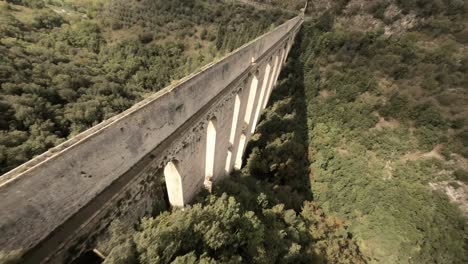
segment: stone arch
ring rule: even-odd
[[[234,144],[235,137],[238,123],[238,120],[240,112],[241,101],[240,96],[240,92],[236,93],[234,107],[233,117],[231,127],[229,143],[232,144],[230,145]]]
[[[238,123],[239,116],[241,108],[241,101],[240,92],[241,91],[237,92],[235,98],[233,116],[231,126],[229,142],[229,146],[227,152],[225,170],[226,175],[228,175],[231,171],[232,151],[232,147],[234,144]]]
[[[211,182],[214,175],[214,171],[216,150],[217,125],[216,116],[210,119],[207,127],[206,136],[206,141],[205,164],[205,187],[211,191]]]
[[[278,74],[279,70],[280,59],[281,53],[281,49],[278,53],[277,51],[276,54],[274,56],[274,61],[273,68],[270,80],[269,79],[269,84],[266,92],[265,99],[262,104],[262,109],[265,109],[269,100],[271,93],[272,90],[276,82],[276,78]]]
[[[286,62],[287,61],[288,53],[288,45],[287,41],[284,45],[283,51],[282,51],[283,53],[282,64]]]
[[[234,166],[234,168],[238,170],[242,168],[242,162],[243,154],[245,147],[247,139],[245,133],[242,133],[240,137],[239,145],[238,146],[236,158]]]
[[[226,162],[225,167],[225,174],[228,175],[230,174],[231,170],[232,151],[232,148],[229,148],[227,152]]]
[[[256,70],[256,73],[252,76],[248,99],[246,109],[244,120],[245,123],[250,124],[251,119],[253,111],[255,101],[256,93],[259,81],[258,74],[259,76],[259,72],[260,71]]]
[[[271,73],[271,64],[272,58],[270,58],[266,66],[265,67],[265,71],[259,96],[256,109],[255,109],[253,122],[251,126],[251,131],[252,135],[255,131],[257,123],[260,115],[261,109],[262,111],[263,100],[265,100],[265,96],[267,88],[269,84],[269,81]]]
[[[166,164],[164,171],[164,175],[170,204],[174,207],[183,207],[185,204],[184,200],[184,196],[182,182],[182,178],[180,174],[179,165],[179,161],[173,160]]]

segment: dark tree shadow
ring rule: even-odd
[[[256,132],[248,144],[244,160],[243,176],[252,176],[259,180],[265,181],[273,184],[276,196],[279,197],[279,201],[296,209],[300,209],[303,201],[312,199],[309,174],[307,111],[304,87],[303,63],[300,58],[301,54],[302,34],[300,31],[290,52],[287,63],[281,73],[276,87],[273,91],[267,107],[263,113]],[[299,195],[300,199],[294,198],[291,203],[291,195]]]

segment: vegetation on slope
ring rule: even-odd
[[[244,0],[262,4],[284,9],[294,10],[298,11],[305,6],[306,0]]]
[[[365,30],[343,26],[349,18],[328,12],[318,19],[305,24],[303,30],[302,61],[304,65],[304,84],[307,98],[312,188],[315,202],[322,207],[327,214],[335,214],[346,219],[352,233],[362,252],[371,263],[464,263],[468,261],[467,222],[456,205],[451,202],[443,190],[453,191],[467,187],[461,180],[466,173],[467,144],[466,115],[468,78],[466,44],[463,39],[457,37],[467,23],[461,14],[464,8],[452,9],[453,1],[397,1],[398,6],[403,6],[403,12],[410,12],[420,17],[431,16],[414,26],[412,31],[399,34],[385,33],[383,29]],[[448,29],[427,27],[440,18],[458,26]],[[349,10],[343,10],[343,14],[349,15]]]
[[[5,173],[35,156],[98,123],[127,109],[148,94],[159,90],[174,80],[181,78],[225,53],[236,48],[264,32],[272,26],[282,23],[287,17],[276,11],[254,11],[241,5],[228,5],[209,0],[142,1],[92,0],[73,1],[63,0],[9,0],[0,3],[0,174]],[[147,20],[148,15],[154,19]]]

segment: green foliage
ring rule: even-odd
[[[138,263],[135,257],[135,246],[133,242],[132,237],[134,232],[133,228],[115,219],[111,224],[109,228],[110,238],[106,243],[99,245],[100,250],[105,252],[109,252],[108,256],[105,260],[104,264],[127,264]]]
[[[468,171],[462,169],[459,169],[455,170],[453,174],[454,174],[455,179],[461,181],[465,183],[468,183]]]
[[[379,111],[380,114],[385,117],[390,117],[397,118],[408,117],[409,113],[409,102],[408,98],[405,97],[398,94],[393,94],[390,98],[389,102],[382,107]]]
[[[89,21],[83,21],[74,24],[70,27],[66,29],[62,34],[58,36],[60,40],[68,42],[72,47],[81,48],[86,48],[90,50],[95,53],[98,53],[103,45],[106,43],[102,35],[102,30],[98,23]]]
[[[375,4],[371,5],[368,9],[369,13],[370,13],[376,18],[383,20],[385,16],[384,15],[387,8],[390,4],[390,2],[386,1],[377,1]]]
[[[423,49],[416,45],[417,40],[410,33],[388,38],[377,32],[355,32],[332,28],[326,32],[312,20],[304,25],[304,35],[301,48],[303,65],[305,94],[307,98],[308,123],[312,180],[311,184],[315,201],[328,213],[335,213],[346,220],[364,256],[374,263],[403,263],[410,259],[415,263],[465,263],[468,259],[465,240],[467,236],[466,222],[456,205],[452,204],[444,193],[433,191],[429,184],[450,180],[449,175],[440,172],[453,170],[450,163],[433,159],[426,159],[413,153],[431,152],[438,145],[444,145],[444,157],[450,159],[451,146],[463,146],[464,134],[448,138],[449,112],[437,106],[437,101],[424,99],[424,94],[437,96],[450,87],[462,85],[454,72],[463,72],[463,68],[450,62],[458,53],[449,47],[433,50]],[[434,83],[424,83],[427,93],[420,95],[414,93],[410,84],[420,84],[421,76],[427,77]],[[391,126],[377,125],[378,118],[377,112],[388,121],[394,119],[400,122]],[[379,82],[383,75],[392,85],[392,90],[386,91]],[[453,111],[458,107],[456,101],[445,105]],[[462,154],[463,150],[455,150]],[[463,127],[462,123],[456,127]]]
[[[450,14],[460,14],[464,13],[465,4],[467,4],[462,0],[397,0],[398,6],[405,12],[414,12],[419,15],[424,16],[429,16],[443,13]]]
[[[287,9],[296,10],[296,11],[299,10],[305,6],[305,1],[303,0],[252,0],[252,2],[256,2],[258,3],[270,5],[274,7],[278,7]]]
[[[34,17],[32,24],[35,28],[40,29],[51,29],[55,27],[60,27],[63,23],[64,25],[65,21],[64,18],[60,15],[50,10],[46,10],[48,11],[43,11],[38,14],[38,15]]]
[[[22,5],[33,8],[38,8],[40,9],[45,7],[46,2],[43,0],[4,0],[8,3],[10,3],[18,5]]]
[[[196,205],[191,208],[170,213],[164,213],[155,219],[144,219],[139,227],[141,231],[135,234],[135,242],[141,263],[169,263],[176,257],[195,253],[198,257],[227,262],[243,260],[252,261],[259,252],[259,245],[263,239],[264,227],[252,212],[243,212],[234,198],[223,195],[219,199],[211,198],[205,206]],[[198,252],[194,252],[194,245],[197,245]],[[208,254],[216,251],[216,255]],[[245,253],[241,256],[235,253]]]
[[[318,18],[317,24],[317,28],[322,31],[325,32],[330,31],[333,27],[334,23],[334,19],[335,17],[328,11],[327,11]]]
[[[436,108],[433,104],[427,103],[423,103],[425,104],[421,104],[415,105],[410,114],[410,117],[413,118],[418,126],[429,126],[439,127],[443,128],[447,123],[444,119],[441,114],[441,110]]]
[[[424,150],[425,151],[430,151],[439,143],[447,143],[447,137],[444,131],[442,131],[432,126],[424,126],[419,128],[415,131],[415,135],[420,145],[420,149]]]
[[[109,256],[112,262],[106,259],[105,263],[170,263],[203,262],[216,263],[220,262],[229,263],[271,263],[275,262],[288,263],[364,263],[358,253],[357,247],[353,244],[339,219],[325,217],[323,212],[312,202],[305,202],[301,213],[298,214],[292,210],[285,209],[283,205],[270,206],[262,200],[263,195],[258,196],[258,202],[254,211],[247,210],[233,197],[224,193],[208,196],[203,202],[187,208],[163,213],[155,218],[147,218],[143,219],[136,232],[114,248]],[[113,237],[118,237],[120,233],[114,233]]]

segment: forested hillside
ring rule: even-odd
[[[240,0],[243,2],[247,2],[258,3],[262,5],[268,6],[285,9],[288,10],[293,10],[298,11],[305,6],[306,0]]]
[[[2,0],[0,7],[0,175],[37,155],[94,125],[125,110],[149,94],[158,91],[172,81],[183,77],[286,20],[288,16],[278,11],[257,11],[243,5],[222,3],[214,0],[129,1],[109,0]]]
[[[468,132],[467,128],[468,104],[467,1],[432,1],[425,1],[356,1],[348,1],[339,8],[331,8],[318,18],[304,24],[301,60],[305,65],[297,71],[303,71],[308,112],[310,168],[314,200],[328,214],[335,214],[345,219],[361,251],[370,263],[468,263],[467,225],[462,213],[467,214],[467,185]]]

